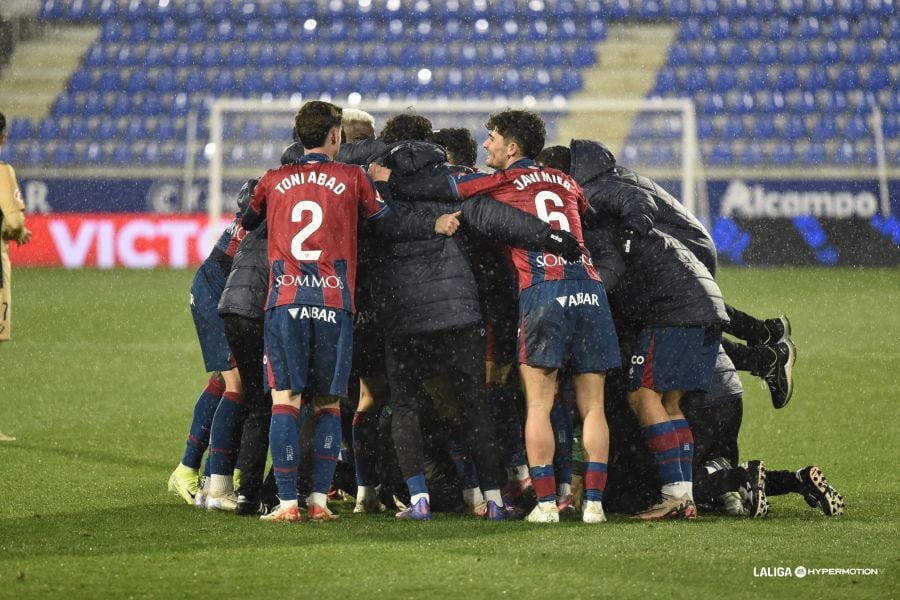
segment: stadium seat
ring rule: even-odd
[[[716,43],[730,40],[733,36],[732,24],[732,20],[724,16],[720,16],[710,21],[708,28],[708,33],[709,39]]]
[[[814,92],[821,90],[829,89],[831,85],[827,69],[813,66],[807,70],[806,78],[802,78],[800,84],[802,89],[807,91]]]
[[[806,42],[820,38],[822,34],[822,27],[820,19],[815,16],[809,16],[799,19],[793,29],[793,37],[800,43]]]
[[[782,58],[785,63],[795,66],[803,65],[809,62],[810,58],[809,43],[798,41],[788,42],[788,43],[782,54]]]
[[[164,49],[157,45],[150,45],[147,50],[143,58],[143,65],[144,69],[153,69],[164,66],[167,60]]]
[[[711,116],[716,114],[723,113],[726,109],[726,105],[725,98],[722,93],[710,93],[704,95],[702,103],[699,105],[701,110],[702,114]]]
[[[789,141],[793,141],[804,140],[808,138],[808,134],[805,121],[801,115],[795,114],[788,114],[784,116],[784,121],[781,130],[782,136]]]
[[[806,91],[798,92],[792,96],[788,107],[794,112],[798,114],[813,114],[817,112],[819,108],[815,95],[812,91]]]
[[[55,98],[51,111],[51,115],[55,117],[73,116],[80,107],[76,104],[73,93],[64,91]],[[10,125],[10,133],[11,137],[19,137],[14,131],[13,126],[19,121],[17,120]]]
[[[743,119],[740,115],[731,114],[726,116],[719,132],[719,138],[730,141],[742,137],[745,132],[745,127]]]
[[[589,19],[585,27],[582,28],[584,39],[588,42],[596,43],[606,40],[608,33],[607,23],[601,18],[596,16]]]
[[[842,128],[842,135],[847,140],[854,141],[866,138],[870,138],[872,136],[866,116],[860,114],[856,114],[849,117]]]
[[[699,19],[695,18],[688,18],[683,20],[678,35],[678,40],[685,42],[700,40],[704,37],[703,27]]]
[[[149,22],[145,20],[136,20],[131,23],[128,35],[128,41],[133,44],[140,43],[146,43],[150,41],[151,37],[151,26]]]
[[[67,88],[69,91],[74,93],[91,91],[94,87],[93,78],[89,72],[82,69],[79,69],[73,74],[68,83]]]
[[[222,63],[221,46],[217,44],[210,44],[203,47],[199,59],[199,66],[208,69],[218,68]]]
[[[800,78],[796,69],[790,66],[786,66],[778,70],[772,85],[774,90],[784,93],[798,89],[800,86]]]
[[[836,120],[833,114],[826,112],[819,116],[810,132],[813,142],[824,142],[833,138],[836,136],[838,129]]]
[[[851,165],[858,164],[860,160],[854,144],[849,141],[844,141],[836,146],[833,155],[834,162],[839,165]]]
[[[210,90],[215,96],[232,96],[236,90],[236,84],[233,70],[227,69],[223,69],[218,71],[212,82]]]
[[[759,91],[754,95],[756,111],[762,114],[773,114],[780,113],[785,110],[786,102],[785,96],[780,92],[768,89]]]
[[[240,92],[244,97],[248,97],[259,96],[266,92],[270,91],[267,87],[263,74],[260,70],[251,68],[245,71],[238,83]]]
[[[796,156],[793,143],[785,141],[778,141],[772,148],[770,156],[770,160],[773,164],[782,165],[787,165],[796,162]]]
[[[860,78],[858,69],[856,67],[848,66],[847,67],[841,68],[836,75],[833,82],[833,89],[846,92],[858,89],[860,86]]]
[[[723,60],[724,64],[733,67],[739,67],[744,66],[752,61],[752,55],[749,46],[745,43],[741,41],[735,41],[725,54]]]
[[[730,142],[717,142],[710,148],[706,155],[705,163],[710,166],[714,167],[719,166],[729,166],[734,160],[734,156]]]
[[[772,65],[781,61],[780,48],[776,43],[764,43],[760,45],[755,57],[754,62],[761,65]]]
[[[696,60],[697,64],[707,67],[716,64],[720,62],[720,54],[718,45],[714,42],[708,41],[701,44],[697,51]]]
[[[209,36],[208,27],[208,23],[204,20],[192,20],[188,25],[187,32],[185,38],[187,42],[195,44],[205,42]]]
[[[774,137],[776,132],[773,114],[761,114],[754,117],[751,131],[753,139],[760,140],[770,139]]]
[[[746,90],[752,92],[763,90],[771,89],[771,86],[768,69],[763,66],[752,66],[747,72],[743,84]]]
[[[687,44],[676,43],[669,52],[667,64],[671,67],[685,67],[690,65],[694,62],[694,58]]]
[[[873,57],[873,53],[871,43],[867,41],[850,41],[845,43],[843,55],[845,60],[848,64],[863,65],[872,61]]]
[[[838,63],[842,60],[842,51],[836,40],[828,39],[818,47],[818,51],[812,54],[817,57],[819,65],[832,65]]]
[[[748,17],[743,19],[738,26],[736,33],[738,39],[749,41],[754,41],[760,39],[762,36],[762,28],[759,20],[755,17]]]
[[[680,88],[692,94],[704,90],[708,88],[709,82],[706,69],[698,67],[688,69],[680,82]]]
[[[871,68],[865,79],[865,89],[871,92],[877,92],[890,89],[897,84],[893,79],[889,68],[885,65],[877,65]]]
[[[802,163],[808,166],[820,166],[826,163],[828,159],[825,145],[821,143],[811,143],[801,155],[801,159]]]
[[[847,17],[837,14],[831,17],[828,22],[828,37],[833,40],[838,40],[851,39],[854,35],[851,24]]]

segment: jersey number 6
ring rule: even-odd
[[[570,231],[569,223],[566,216],[563,212],[550,210],[553,207],[564,207],[564,202],[560,196],[552,191],[545,190],[538,193],[535,197],[535,206],[537,216],[544,222],[551,223],[555,221],[559,224],[559,228],[564,231]]]

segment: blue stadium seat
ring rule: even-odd
[[[900,62],[900,44],[896,44],[886,43],[880,52],[878,53],[877,62],[882,65],[888,66],[892,66]]]
[[[502,64],[507,62],[506,46],[502,44],[493,44],[488,47],[486,56],[487,64]]]
[[[128,41],[133,44],[136,43],[146,43],[150,41],[152,32],[151,25],[148,21],[142,19],[132,22],[128,34]]]
[[[817,17],[829,17],[834,9],[834,0],[807,0],[806,9],[807,14]]]
[[[350,32],[347,23],[343,20],[334,20],[329,23],[323,33],[325,34],[327,42],[336,44],[346,42],[350,36]]]
[[[856,32],[856,39],[871,42],[882,37],[881,29],[882,27],[880,17],[870,14],[860,17],[857,23]]]
[[[210,89],[213,94],[217,96],[231,96],[235,95],[236,87],[234,72],[229,69],[223,69],[218,71],[213,80]]]
[[[831,85],[830,79],[827,70],[823,68],[814,66],[809,68],[805,77],[801,79],[801,86],[803,90],[814,92],[821,90],[829,89]]]
[[[840,62],[843,58],[841,48],[835,40],[829,39],[822,44],[821,44],[817,53],[813,54],[817,56],[819,65],[832,65]]]
[[[801,159],[802,163],[808,166],[820,166],[826,163],[828,159],[825,145],[821,143],[811,143],[802,154]]]
[[[860,160],[854,144],[848,141],[845,141],[838,144],[835,148],[833,155],[833,160],[836,164],[843,165],[851,165],[858,164]]]
[[[676,72],[673,68],[665,67],[658,71],[657,78],[654,88],[656,93],[662,96],[669,94],[671,95],[678,85],[678,81]]]
[[[699,103],[700,111],[703,115],[708,115],[712,116],[724,112],[726,109],[726,103],[724,95],[719,93],[702,94],[702,101]]]
[[[683,20],[678,35],[678,40],[685,42],[699,40],[704,37],[703,27],[700,20],[696,18],[688,18]]]
[[[90,47],[83,60],[82,66],[88,69],[92,69],[104,66],[107,62],[107,57],[106,46],[102,44],[95,44]]]
[[[208,85],[205,71],[197,69],[193,69],[188,71],[182,83],[183,90],[189,94],[205,91]]]
[[[121,90],[124,84],[118,71],[113,71],[107,70],[101,72],[96,84],[96,88],[100,93],[117,92]]]
[[[710,21],[708,28],[708,33],[709,39],[715,42],[720,42],[729,40],[733,37],[732,20],[724,16],[720,16]]]
[[[262,20],[258,19],[251,19],[243,24],[243,26],[236,34],[237,39],[245,43],[263,42],[265,39],[266,30]]]
[[[84,117],[105,115],[106,111],[106,106],[103,100],[103,95],[95,92],[94,92],[87,95],[82,110]]]
[[[882,90],[890,89],[892,86],[896,86],[896,82],[894,82],[889,69],[886,65],[877,65],[871,68],[865,80],[865,89],[871,92],[878,92]]]
[[[799,42],[806,42],[820,38],[822,34],[822,27],[820,19],[816,16],[807,16],[798,20],[793,28],[793,37]]]
[[[542,19],[538,19],[533,21],[529,22],[526,36],[526,40],[534,43],[538,43],[548,41],[550,29],[546,20]]]
[[[698,92],[702,91],[708,88],[709,82],[706,69],[699,67],[695,67],[687,70],[683,76],[683,78],[680,82],[680,88],[692,94]]]
[[[259,96],[268,91],[263,73],[260,70],[251,68],[246,71],[239,82],[239,89],[242,95],[246,97],[250,97]]]
[[[793,94],[789,107],[792,111],[798,114],[813,114],[819,111],[819,107],[815,95],[811,90],[805,90],[794,95]]]
[[[452,68],[447,70],[441,80],[442,90],[449,96],[453,96],[461,94],[463,92],[466,81],[463,73],[460,69]]]
[[[692,8],[690,0],[670,0],[664,4],[664,10],[669,17],[679,19],[683,19],[692,15]]]
[[[738,84],[738,79],[737,74],[734,69],[728,68],[726,67],[719,70],[712,82],[712,88],[715,92],[724,93],[734,90]]]
[[[747,72],[744,81],[744,86],[747,91],[753,92],[765,89],[771,89],[771,86],[768,69],[763,66],[752,66]]]
[[[774,118],[772,114],[758,114],[753,120],[751,132],[753,140],[754,139],[762,140],[774,138],[776,132]]]
[[[239,69],[250,65],[250,53],[247,45],[243,43],[239,42],[225,49],[225,54],[223,58],[227,59],[228,68]],[[263,65],[258,63],[254,63],[252,68],[263,68],[272,64],[267,65]]]
[[[406,35],[406,31],[404,23],[399,19],[392,19],[387,24],[384,34],[385,41],[389,43],[396,42],[404,42]]]
[[[791,141],[804,140],[808,138],[808,133],[805,121],[801,115],[795,114],[789,114],[785,116],[781,131],[784,139]]]
[[[843,56],[847,63],[851,64],[862,65],[872,62],[873,56],[872,48],[869,41],[850,41],[845,44]]]
[[[117,52],[114,65],[119,68],[128,67],[132,67],[142,65],[145,52],[146,46],[142,45],[125,45]]]
[[[80,69],[73,73],[66,88],[71,92],[86,92],[92,90],[94,86],[92,74],[84,69]]]
[[[564,20],[550,26],[550,38],[559,43],[569,42],[575,40],[578,35],[578,28],[573,20]]]
[[[809,45],[806,42],[798,41],[789,42],[782,53],[782,57],[785,63],[796,66],[808,63],[810,59]]]
[[[117,166],[134,166],[135,160],[135,156],[131,144],[128,142],[119,142],[114,145],[110,154],[109,157],[110,162]]]
[[[175,49],[171,57],[171,65],[176,68],[181,67],[191,67],[194,63],[194,54],[192,46],[185,43],[180,43]]]
[[[364,43],[376,41],[380,39],[380,33],[378,25],[374,20],[365,20],[357,24],[352,34],[357,43]]]
[[[198,43],[205,42],[209,37],[209,24],[204,20],[192,20],[188,25],[185,40],[191,43]]]
[[[55,98],[51,111],[51,115],[56,117],[73,116],[80,107],[75,101],[73,93],[64,91]],[[13,125],[19,121],[13,121],[10,125],[10,136],[17,137],[13,132]]]
[[[709,41],[701,44],[697,52],[696,60],[699,65],[704,66],[709,66],[714,65],[720,62],[720,54],[718,45],[715,42]]]
[[[707,165],[715,167],[718,166],[728,166],[732,164],[734,160],[734,156],[730,142],[717,142],[712,145],[707,154],[705,161]]]
[[[788,65],[778,70],[773,83],[773,89],[784,93],[798,89],[800,86],[800,78],[797,69]]]
[[[313,55],[314,64],[320,67],[331,65],[335,63],[336,57],[334,47],[327,44],[320,44],[315,47]]]
[[[667,64],[672,67],[680,67],[692,65],[694,58],[687,44],[676,43],[669,52]]]
[[[756,54],[754,62],[761,65],[772,65],[781,61],[780,48],[777,44],[771,43],[763,43],[760,46]]]
[[[45,140],[54,139],[60,137],[62,133],[62,130],[60,125],[60,121],[52,117],[46,117],[41,119],[38,125],[37,134],[41,140]]]
[[[131,115],[134,109],[134,104],[131,96],[124,93],[113,95],[113,100],[109,103],[108,108],[109,115],[116,117],[127,117]]]
[[[141,115],[146,117],[155,116],[162,114],[163,110],[162,102],[159,95],[152,93],[144,94],[138,104]]]
[[[104,43],[117,42],[121,40],[123,36],[123,32],[122,25],[116,21],[107,21],[103,23],[100,35],[99,40]]]
[[[318,71],[304,71],[297,85],[297,91],[305,95],[309,95],[325,91],[326,87],[323,83],[321,75]]]
[[[856,114],[848,118],[842,129],[842,134],[846,140],[854,141],[869,138],[872,136],[866,115]]]
[[[519,27],[518,22],[513,19],[510,19],[503,22],[499,27],[498,40],[504,43],[510,43],[518,41],[519,37]]]
[[[860,77],[858,69],[852,66],[847,66],[839,70],[836,75],[833,82],[833,90],[848,92],[858,89],[860,86]]]
[[[295,89],[292,76],[290,71],[286,69],[277,69],[273,72],[270,84],[271,92],[274,96],[279,97],[288,96],[294,93]]]
[[[150,81],[148,72],[143,69],[135,69],[129,73],[125,85],[125,90],[129,93],[133,94],[143,92],[150,87]]]
[[[775,164],[781,165],[794,163],[797,160],[793,143],[785,141],[777,141],[773,147],[770,154],[770,161]]]
[[[586,25],[582,29],[584,39],[589,42],[600,42],[606,40],[608,33],[607,23],[602,18],[594,17],[587,21]]]
[[[697,120],[697,135],[700,140],[709,140],[714,139],[718,136],[714,124],[713,119],[708,117],[704,117]]]
[[[153,70],[166,64],[167,60],[164,48],[157,45],[150,45],[143,57],[143,67],[148,70]]]
[[[726,116],[719,132],[719,138],[727,140],[732,140],[743,137],[745,133],[745,127],[743,119],[740,115],[731,114]]]
[[[762,114],[772,114],[781,113],[785,110],[786,104],[785,96],[780,92],[768,89],[758,91],[754,95],[756,111]]]
[[[831,139],[835,137],[838,130],[837,123],[833,114],[827,112],[820,115],[814,124],[810,133],[813,141],[823,142]]]
[[[752,62],[752,55],[749,46],[745,43],[741,41],[735,41],[724,56],[723,59],[724,64],[734,67],[740,67]]]
[[[764,42],[776,42],[790,38],[791,34],[791,27],[790,22],[786,17],[778,15],[769,19],[767,23],[768,34]]]
[[[580,70],[591,66],[597,63],[597,56],[595,48],[593,44],[578,44],[575,47],[571,56],[571,64]]]
[[[218,44],[209,44],[204,46],[199,57],[198,66],[209,69],[219,67],[223,62],[221,51],[221,46]]]
[[[262,16],[270,21],[282,21],[288,18],[290,14],[290,9],[286,0],[272,0],[271,2],[264,4]]]
[[[267,68],[274,67],[279,65],[279,55],[276,47],[270,44],[260,44],[255,50],[251,58],[249,58],[245,65],[253,64],[255,67],[262,68]]]
[[[290,23],[286,21],[276,21],[269,31],[269,41],[276,43],[286,43],[291,41],[294,36],[294,32],[291,27]],[[308,31],[304,25],[303,31],[305,36],[310,36],[313,32]]]
[[[737,38],[743,40],[750,41],[759,40],[762,36],[762,27],[758,18],[751,16],[742,20],[739,24],[736,31]]]
[[[838,14],[832,16],[828,22],[828,35],[830,39],[835,40],[851,39],[854,35],[851,24],[847,17]]]

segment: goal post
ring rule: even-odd
[[[447,127],[467,127],[481,146],[487,114],[508,108],[525,109],[536,112],[543,117],[547,126],[547,145],[568,145],[571,138],[595,139],[610,145],[620,164],[672,186],[686,208],[708,225],[709,211],[698,145],[695,106],[691,99],[616,99],[567,101],[561,98],[547,101],[530,100],[512,101],[453,100],[399,101],[371,100],[343,104],[367,111],[376,118],[376,133],[388,118],[399,113],[411,111],[428,117],[436,129]],[[219,222],[223,213],[226,183],[231,182],[233,187],[240,181],[259,176],[267,169],[277,166],[282,149],[290,143],[293,117],[303,100],[256,100],[220,98],[212,102],[208,119],[209,138],[204,150],[208,165],[208,190],[207,211],[211,223]],[[626,120],[630,123],[628,136],[617,149],[604,136],[611,119]],[[484,160],[479,146],[479,163]]]

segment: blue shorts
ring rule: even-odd
[[[213,261],[207,261],[196,271],[190,290],[190,309],[200,345],[205,367],[207,372],[231,370],[236,365],[226,338],[223,321],[218,312],[217,307],[224,288],[227,275],[219,265]]]
[[[293,393],[316,396],[323,395],[346,397],[352,358],[353,334],[353,322],[351,313],[340,309],[305,305],[283,305],[266,310],[264,329],[265,353],[264,359],[267,373],[267,388],[273,390],[289,390]]]
[[[629,378],[629,390],[634,391],[640,388],[647,388],[658,392],[673,391],[709,391],[715,368],[719,346],[721,341],[721,333],[719,327],[659,327],[642,330],[630,359]]]
[[[568,361],[574,373],[600,372],[617,367],[621,364],[617,335],[610,311],[604,287],[599,282],[592,280],[559,280],[540,283],[527,288],[521,293],[519,307],[518,359],[520,363],[535,367],[560,368]]]

